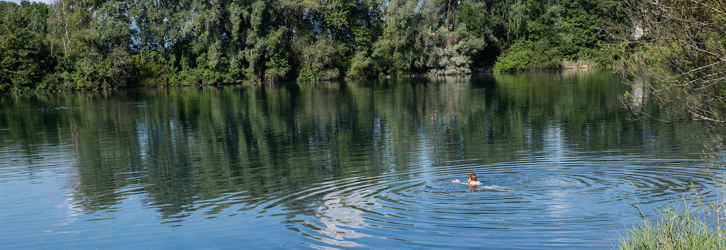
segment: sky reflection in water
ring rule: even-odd
[[[361,82],[218,87],[8,96],[0,98],[0,200],[4,205],[0,218],[7,226],[0,229],[0,245],[4,248],[92,248],[117,249],[142,248],[278,248],[283,246],[321,248],[483,247],[507,249],[609,248],[637,218],[639,212],[627,204],[641,198],[645,211],[689,193],[690,183],[705,190],[708,197],[715,195],[709,176],[699,171],[703,143],[694,138],[702,128],[697,124],[665,124],[652,121],[630,121],[618,98],[628,89],[611,72],[589,71],[422,79],[401,79]],[[473,189],[450,181],[475,172],[486,186]]]

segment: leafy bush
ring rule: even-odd
[[[494,72],[498,72],[515,71],[527,69],[529,63],[528,52],[526,49],[519,47],[522,45],[516,44],[509,48],[506,54],[500,57],[495,64],[493,68]]]
[[[299,72],[298,78],[296,80],[299,82],[307,82],[316,81],[315,74],[314,74],[307,69],[306,68],[302,68]]]
[[[438,41],[436,49],[437,56],[432,58],[437,58],[436,68],[432,69],[429,73],[435,75],[454,75],[467,74],[471,73],[470,65],[472,62],[471,57],[482,49],[486,43],[483,39],[470,35],[465,25],[460,25],[453,32],[443,27],[436,32]]]
[[[44,20],[47,16],[47,7],[42,4],[31,4],[27,3],[22,7],[10,2],[0,2],[0,92],[12,91],[14,92],[35,90],[37,83],[41,82],[52,66],[52,60],[43,34],[45,27]]]
[[[142,51],[138,54],[133,56],[133,64],[136,72],[137,81],[140,86],[161,86],[170,85],[170,76],[176,73],[176,69],[174,66],[174,59],[173,57],[169,60],[161,54],[155,51]]]
[[[354,56],[351,61],[351,65],[346,75],[352,78],[365,78],[373,76],[374,67],[374,63],[372,59],[367,56],[367,51],[359,51]]]
[[[339,77],[339,70],[335,66],[334,60],[336,55],[336,50],[335,43],[331,40],[325,39],[321,39],[314,43],[305,47],[302,52],[302,62],[301,60],[302,68],[298,80],[304,80],[308,81],[313,80],[331,80]]]
[[[498,59],[494,66],[493,70],[497,72],[518,71],[526,70],[549,69],[554,69],[561,68],[563,59],[561,53],[558,48],[553,46],[546,40],[541,40],[536,42],[526,41],[520,41],[516,42],[509,48],[505,54]]]

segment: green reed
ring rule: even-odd
[[[654,221],[645,218],[630,230],[628,236],[620,239],[618,249],[726,249],[726,242],[720,235],[719,225],[707,221],[701,213],[686,204],[684,207],[671,206],[666,206],[657,211]]]
[[[629,235],[620,239],[618,249],[726,249],[726,160],[724,156],[726,152],[726,140],[719,135],[713,136],[713,142],[705,145],[712,151],[702,157],[707,165],[702,170],[712,176],[712,181],[720,187],[720,196],[711,201],[705,201],[702,193],[692,184],[693,194],[686,198],[693,202],[698,207],[692,208],[686,199],[682,207],[671,205],[666,206],[657,211],[653,220],[646,218],[640,210],[639,206],[635,206],[639,211],[643,221],[638,223],[629,231]],[[721,178],[715,173],[721,171]]]

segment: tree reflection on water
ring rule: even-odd
[[[703,145],[690,139],[694,127],[643,121],[629,121],[618,98],[630,87],[617,83],[617,79],[611,72],[587,71],[571,73],[540,73],[423,79],[413,78],[387,80],[214,87],[30,95],[1,97],[0,134],[4,140],[0,147],[19,145],[24,155],[33,156],[40,145],[54,145],[73,156],[72,199],[78,202],[85,214],[111,209],[130,195],[144,195],[143,204],[156,210],[163,219],[183,218],[200,209],[211,216],[233,206],[241,210],[282,207],[286,214],[336,213],[337,207],[324,205],[332,193],[310,194],[299,192],[315,187],[327,190],[319,183],[394,174],[396,180],[404,181],[427,172],[411,172],[412,168],[447,164],[456,159],[468,159],[479,164],[516,161],[537,152],[558,150],[551,145],[595,152],[622,149],[646,148],[655,154],[667,156],[672,152],[695,152]],[[331,221],[328,230],[340,231]]]

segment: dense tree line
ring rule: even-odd
[[[621,24],[619,0],[507,0],[503,1],[485,0],[230,0],[135,0],[127,1],[59,0],[49,5],[24,1],[19,4],[0,1],[0,91],[65,90],[111,88],[134,86],[168,86],[297,80],[301,81],[410,75],[468,74],[474,69],[490,68],[499,71],[554,68],[582,65],[609,65],[613,58],[604,45],[609,42],[606,30]]]

